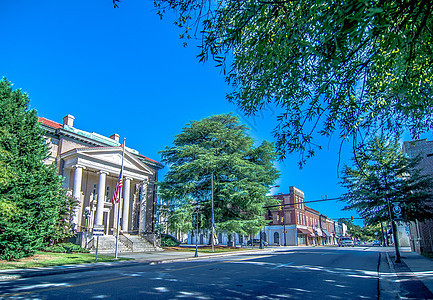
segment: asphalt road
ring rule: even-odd
[[[378,299],[378,269],[379,253],[372,248],[299,248],[295,250],[215,258],[203,260],[152,265],[141,265],[130,267],[28,278],[0,283],[0,299],[175,299],[179,298],[192,299],[360,299]]]

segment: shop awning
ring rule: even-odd
[[[297,228],[297,232],[298,234],[302,234],[312,236],[314,237],[315,236],[314,233],[307,229],[299,228]]]
[[[316,234],[321,237],[323,236],[323,234],[321,230],[322,229],[316,229]]]
[[[328,237],[332,237],[332,236],[327,230],[323,229],[324,234]]]

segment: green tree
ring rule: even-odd
[[[240,123],[237,117],[230,114],[212,116],[189,124],[175,138],[173,146],[167,147],[162,152],[162,161],[171,167],[160,184],[159,194],[162,200],[186,223],[190,223],[192,210],[187,207],[196,208],[196,202],[200,202],[200,223],[202,228],[211,228],[211,176],[214,175],[214,210],[216,229],[230,233],[235,232],[246,235],[252,232],[257,232],[265,222],[262,216],[264,212],[262,207],[275,201],[267,196],[269,188],[280,175],[273,165],[276,156],[273,145],[265,141],[255,148],[252,138],[247,135],[248,128]],[[181,215],[177,210],[183,210]]]
[[[173,234],[176,238],[180,239],[182,237],[182,233],[188,233],[192,228],[192,215],[194,211],[194,207],[190,205],[182,205],[178,206],[171,202],[171,206],[167,205],[159,205],[158,210],[159,216],[163,223],[160,225],[164,228],[161,232],[165,233],[165,229],[168,229],[169,232]]]
[[[62,188],[62,178],[56,174],[56,165],[46,165],[42,162],[48,157],[48,150],[42,135],[43,131],[38,122],[36,111],[28,109],[28,95],[18,90],[13,90],[11,83],[4,79],[0,83],[0,222],[0,259],[14,259],[33,254],[37,250],[54,241],[64,238],[70,234],[69,223],[73,206],[73,201],[66,197],[66,193]]]
[[[353,223],[350,220],[342,218],[343,219],[339,219],[339,223],[343,223],[347,225],[348,230],[348,234],[356,239],[360,239],[362,241],[368,242],[373,240],[378,239],[382,241],[381,229],[380,224],[370,225],[366,225],[362,227]],[[378,233],[377,235],[375,234]]]
[[[378,240],[382,242],[384,237],[382,234],[382,229],[380,224],[377,224],[373,225],[367,225],[362,228],[362,235],[361,239],[364,241],[369,242],[369,241]]]
[[[398,142],[392,142],[376,137],[366,144],[364,148],[356,151],[353,167],[346,166],[344,170],[341,184],[349,191],[342,196],[342,200],[348,204],[344,209],[356,210],[365,220],[368,225],[390,220],[390,209],[389,202],[399,201],[402,209],[402,216],[405,221],[424,220],[433,216],[433,209],[427,203],[432,200],[431,188],[433,181],[431,176],[420,175],[420,170],[417,166],[420,158],[409,159],[404,156]]]
[[[176,25],[182,28],[181,38],[197,38],[201,42],[198,57],[200,61],[214,59],[224,72],[227,82],[233,86],[233,91],[227,95],[228,100],[236,104],[248,115],[255,113],[267,105],[272,104],[279,108],[278,125],[275,130],[276,148],[279,153],[301,152],[301,165],[319,149],[324,141],[316,140],[321,136],[329,137],[336,133],[342,142],[351,139],[355,145],[364,143],[361,135],[374,133],[379,127],[394,135],[407,128],[416,137],[432,128],[432,96],[433,68],[432,51],[433,1],[397,0],[381,1],[281,0],[236,0],[218,1],[196,0],[153,0],[161,18],[170,9],[177,13]]]

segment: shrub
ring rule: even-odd
[[[90,251],[87,249],[85,249],[79,246],[72,243],[61,243],[51,246],[45,248],[44,251],[48,252],[61,253],[87,253]]]
[[[162,234],[161,237],[161,246],[164,247],[172,247],[179,246],[179,245],[181,242],[176,239],[176,238],[170,235],[166,234]]]

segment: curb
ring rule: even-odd
[[[185,257],[161,259],[149,260],[151,259],[135,259],[131,261],[125,261],[96,263],[92,263],[76,265],[70,265],[22,269],[13,269],[0,271],[0,282],[4,281],[41,276],[53,275],[70,273],[74,273],[82,271],[89,271],[109,269],[142,265],[152,265],[176,262],[197,260],[237,255],[258,253],[279,251],[276,249],[265,249],[261,250],[240,251],[210,254],[207,254],[196,257]]]
[[[378,277],[378,299],[400,299],[399,294],[400,287],[395,280],[396,275],[394,267],[390,259],[388,252],[379,252]]]

